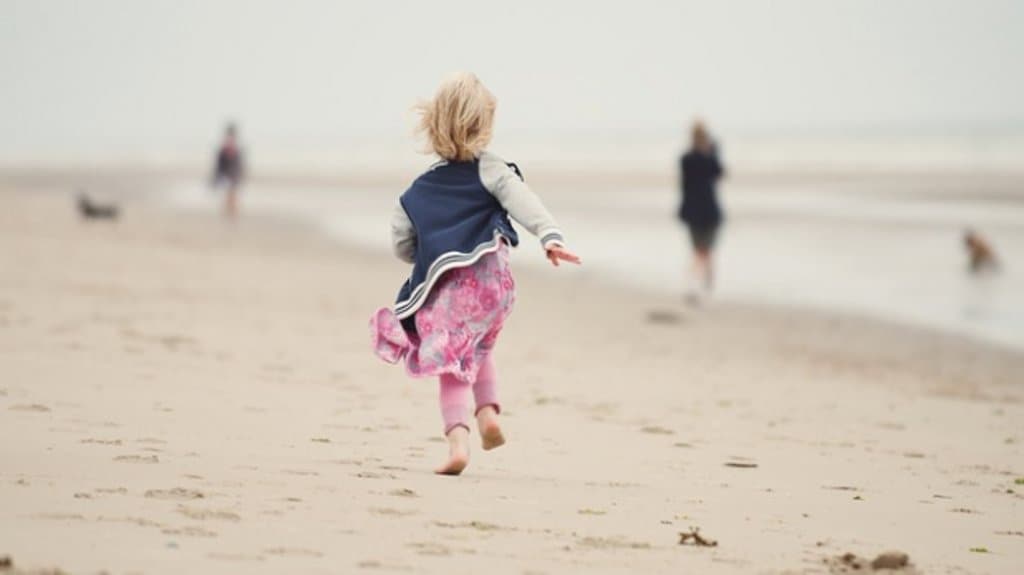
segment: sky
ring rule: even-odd
[[[138,162],[156,164],[205,162],[226,119],[239,121],[245,143],[269,162],[327,164],[414,156],[412,105],[431,94],[442,77],[455,70],[476,72],[500,99],[495,139],[518,151],[541,150],[548,154],[597,142],[608,148],[675,139],[696,115],[733,138],[811,134],[843,137],[867,134],[1024,133],[1024,2],[1013,0],[720,0],[700,2],[636,0],[629,2],[520,0],[513,2],[178,0],[0,0],[0,164]]]

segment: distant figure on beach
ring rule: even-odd
[[[977,232],[971,229],[967,229],[964,234],[964,242],[969,258],[969,270],[973,273],[980,273],[988,271],[996,271],[999,266],[998,260],[993,249],[988,241]]]
[[[691,280],[693,284],[688,290],[688,299],[694,302],[699,301],[701,291],[710,292],[714,279],[712,253],[719,228],[724,218],[717,196],[716,182],[725,174],[719,159],[717,146],[703,124],[698,121],[692,127],[690,149],[680,158],[680,183],[682,198],[678,215],[688,229],[694,253]]]
[[[224,212],[227,217],[234,218],[238,212],[238,197],[245,170],[242,152],[237,137],[237,126],[233,123],[229,123],[225,129],[223,141],[216,155],[212,185],[216,188],[223,188],[225,192]]]
[[[470,392],[475,400],[475,416],[484,451],[499,447],[506,442],[497,420],[501,410],[496,390],[496,372],[491,351],[516,298],[508,251],[520,242],[509,216],[538,238],[547,258],[556,267],[562,262],[580,264],[580,259],[567,249],[557,222],[524,181],[518,168],[485,149],[490,142],[497,100],[473,73],[460,73],[444,81],[432,100],[420,105],[420,127],[440,161],[414,180],[395,205],[390,223],[393,251],[398,258],[412,265],[411,275],[402,286],[393,307],[379,309],[370,320],[374,353],[389,363],[404,361],[408,373],[417,377],[438,376],[441,414],[450,451],[446,462],[434,471],[439,474],[459,475],[468,464]]]

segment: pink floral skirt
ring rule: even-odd
[[[514,303],[514,284],[509,264],[509,248],[502,242],[497,251],[485,255],[473,265],[448,271],[443,275],[414,316],[416,333],[407,332],[390,308],[381,308],[370,319],[371,338],[375,353],[390,364],[404,360],[408,371],[412,376],[434,376],[450,374],[467,383],[474,382],[484,359],[490,352]]]

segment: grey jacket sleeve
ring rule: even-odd
[[[390,223],[391,229],[391,241],[393,253],[401,260],[410,263],[414,263],[415,259],[416,239],[416,234],[415,227],[402,206],[400,201],[396,201],[392,214]]]
[[[555,219],[545,207],[539,198],[507,163],[499,157],[489,152],[484,152],[480,157],[479,165],[480,179],[484,186],[500,203],[514,220],[540,239],[542,246],[546,249],[556,245],[565,246],[564,238]]]

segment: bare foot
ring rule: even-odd
[[[445,475],[459,475],[465,468],[468,464],[469,456],[468,442],[469,436],[469,432],[467,428],[461,426],[457,426],[450,430],[447,435],[450,451],[448,460],[441,466],[435,469],[435,473]]]
[[[498,414],[496,410],[493,406],[488,405],[480,409],[477,414],[478,427],[482,440],[482,446],[484,450],[491,450],[501,446],[506,442],[498,423]]]

